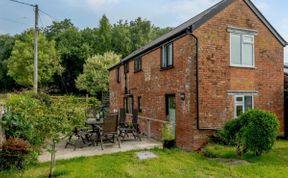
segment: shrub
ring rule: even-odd
[[[162,130],[162,134],[163,140],[168,140],[166,141],[175,140],[175,138],[173,130],[173,124],[169,122],[168,122],[166,123],[165,123]]]
[[[241,122],[242,127],[239,133],[239,142],[243,144],[248,150],[253,151],[256,155],[260,155],[264,152],[269,151],[271,150],[277,137],[279,129],[279,122],[277,118],[273,113],[265,111],[257,110],[252,110],[243,114],[238,118]]]
[[[255,155],[260,156],[264,152],[270,151],[275,141],[278,134],[279,127],[279,123],[277,117],[273,113],[265,111],[259,110],[251,110],[244,113],[238,118],[230,121],[225,124],[224,129],[216,133],[212,140],[217,143],[227,145],[237,145],[237,154],[241,155],[247,151],[252,151]]]
[[[0,170],[6,170],[14,168],[19,169],[23,169],[32,159],[31,154],[32,152],[30,144],[22,139],[11,137],[5,142],[3,144],[1,148],[0,155]]]

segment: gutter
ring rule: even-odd
[[[200,123],[200,108],[199,85],[199,41],[197,37],[193,34],[193,30],[192,26],[189,28],[187,28],[187,35],[191,35],[196,41],[196,52],[195,56],[196,66],[196,99],[197,107],[196,105],[197,115],[196,117],[197,121],[197,129],[201,131],[216,131],[220,129],[214,128],[201,128]]]

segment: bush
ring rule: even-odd
[[[225,129],[216,132],[216,133],[211,139],[213,142],[224,145],[236,145],[236,137],[237,133],[240,129],[241,128],[240,126],[239,119],[234,119],[230,121],[225,123],[224,128]]]
[[[251,110],[244,113],[238,118],[230,121],[226,123],[223,130],[217,132],[213,138],[212,136],[212,141],[220,144],[229,145],[237,145],[237,154],[240,155],[247,151],[251,151],[258,156],[259,156],[264,152],[270,151],[275,141],[278,134],[279,127],[279,123],[277,117],[273,113],[265,111],[259,110]]]
[[[252,110],[254,111],[249,111],[243,114],[239,117],[239,119],[242,123],[241,122],[242,127],[239,133],[240,140],[239,140],[242,144],[246,146],[248,150],[253,151],[256,155],[260,155],[264,152],[270,151],[272,148],[277,137],[279,129],[279,122],[277,118],[273,113],[265,111],[257,110]]]
[[[23,119],[23,118],[20,114],[12,112],[9,112],[5,113],[0,121],[1,124],[5,130],[5,135],[7,139],[11,137],[15,137],[24,139],[32,142],[33,141],[32,132],[31,134],[32,128],[32,124],[27,121],[28,120]]]
[[[0,155],[0,170],[6,170],[14,168],[18,169],[22,169],[31,162],[32,158],[32,152],[30,144],[22,139],[15,138],[11,137],[5,142],[3,144],[1,148]]]

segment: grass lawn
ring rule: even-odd
[[[164,150],[156,149],[151,151],[159,156],[158,158],[150,160],[143,160],[141,161],[136,158],[135,151],[100,156],[76,158],[75,159],[58,161],[56,167],[56,175],[59,177],[95,177],[99,178],[104,177],[137,177],[141,178],[172,177],[235,177],[288,177],[288,141],[278,141],[274,147],[273,151],[266,153],[260,158],[256,157],[249,153],[242,158],[250,162],[250,164],[247,164],[235,166],[229,166],[217,160],[211,160],[199,154],[180,150]],[[0,172],[0,178],[8,177],[10,178],[19,177],[47,177],[49,168],[49,163],[43,163],[34,166],[21,173],[12,171],[8,172]],[[224,158],[233,158],[238,159],[234,155],[234,148],[230,147],[225,147],[217,145],[210,145],[205,149],[212,155]]]

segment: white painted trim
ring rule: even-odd
[[[231,67],[248,68],[256,68],[255,65],[255,40],[254,35],[249,34],[239,33],[230,32],[230,65]],[[254,65],[245,65],[233,64],[232,61],[232,33],[233,35],[237,34],[235,35],[240,35],[240,59],[242,64],[243,58],[243,44],[252,44],[251,42],[245,42],[243,41],[243,37],[248,36],[246,37],[251,37],[253,38],[253,48],[252,46],[253,53],[252,64]]]
[[[245,110],[245,96],[251,96],[252,98],[252,109],[254,109],[254,95],[244,94],[246,95],[234,95],[234,119],[237,118],[237,109],[236,111],[237,106],[241,106],[242,104],[242,108],[243,112],[247,112]],[[242,102],[240,105],[236,100],[237,97],[242,97]]]
[[[248,96],[253,95],[253,96],[258,95],[258,92],[257,91],[249,90],[228,90],[227,92],[229,96],[242,95],[250,95]]]
[[[227,28],[227,32],[231,33],[246,34],[253,35],[257,35],[258,33],[258,31],[253,29],[249,29],[236,27],[232,26],[228,26]]]

